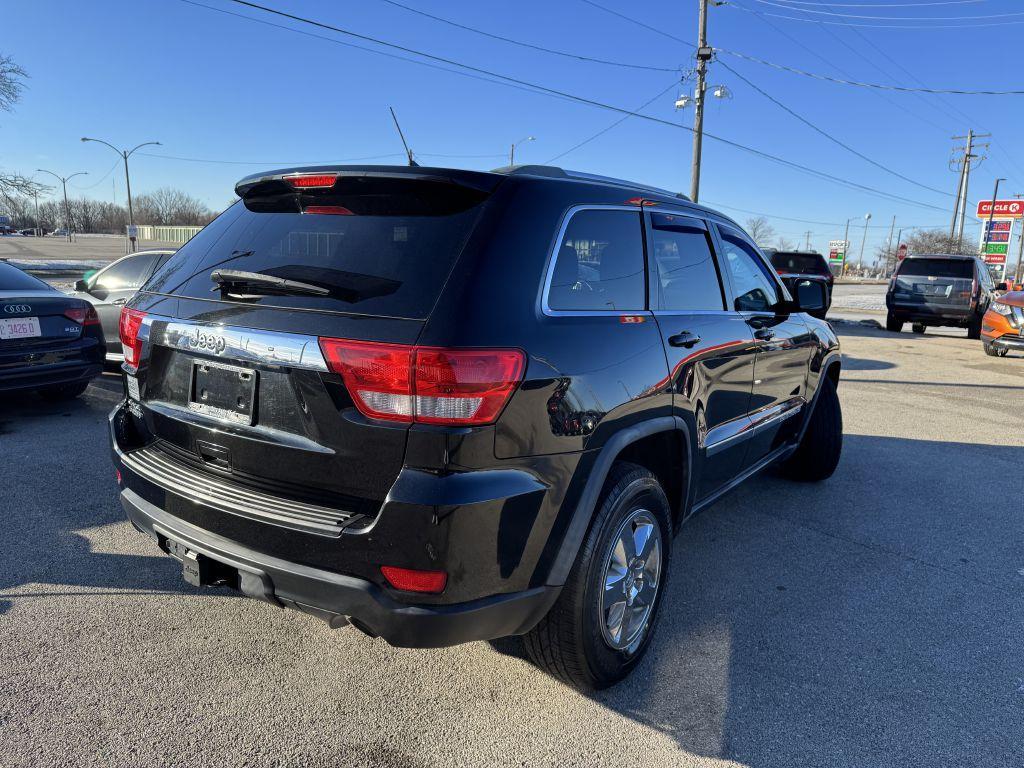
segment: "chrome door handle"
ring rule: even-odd
[[[118,298],[111,302],[112,305],[122,305],[126,304],[128,299],[126,298]]]
[[[701,337],[685,330],[684,332],[669,337],[668,342],[670,346],[677,347],[691,348],[701,341]]]

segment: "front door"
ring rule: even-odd
[[[672,384],[674,413],[685,420],[696,438],[694,464],[697,503],[721,488],[742,471],[746,449],[743,438],[747,430],[756,348],[751,329],[742,313],[727,310],[721,277],[713,255],[711,235],[705,221],[691,216],[653,212],[647,214],[650,303],[664,341]]]
[[[795,439],[801,423],[799,416],[806,405],[806,386],[810,359],[817,342],[803,315],[777,312],[784,295],[783,289],[754,245],[739,231],[723,225],[717,225],[725,269],[732,284],[734,306],[751,330],[757,346],[750,410],[751,429],[745,461],[746,466],[754,465],[778,447]]]

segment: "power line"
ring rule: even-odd
[[[807,8],[797,8],[771,0],[753,0],[761,4],[785,9],[793,12],[797,12],[847,18],[892,21],[919,21],[923,22],[938,21],[955,21],[1015,17],[1024,16],[1024,12],[1014,12],[968,16],[936,17],[904,17],[884,16],[862,15],[846,13],[839,13],[833,10],[827,11],[816,10]]]
[[[855,23],[850,25],[876,29],[900,29],[915,30],[970,29],[1024,24],[1024,20],[1007,20],[996,22],[987,22],[976,24],[939,24],[919,25],[897,24],[869,24]],[[809,23],[816,23],[842,25],[846,23],[842,21],[833,21],[813,19],[795,16],[789,16],[767,11],[767,15],[788,20]],[[730,3],[731,7],[740,8],[747,11],[751,9]],[[786,8],[795,12],[797,9]]]
[[[926,2],[910,3],[829,3],[827,7],[880,8],[911,7],[943,6],[948,5],[975,4],[986,2],[988,0],[931,0]],[[816,0],[777,0],[790,5],[806,5],[815,6],[821,4]]]
[[[107,172],[94,183],[87,185],[78,185],[73,183],[69,184],[72,188],[83,191],[95,188],[105,181],[122,162],[123,161],[119,159],[114,161],[114,163]]]
[[[680,43],[690,48],[696,48],[695,44],[671,34],[663,30],[640,21],[634,17],[628,16],[591,0],[582,0],[580,1],[595,8],[659,35]]]
[[[467,69],[471,72],[493,78],[498,81],[532,89],[536,92],[635,117],[650,122],[692,132],[692,129],[664,119],[636,112],[599,101],[498,73],[451,59],[427,53],[376,38],[244,0],[228,0],[233,3],[258,10],[295,21],[405,52],[451,66]],[[937,210],[945,210],[936,206],[845,179],[713,134],[704,132],[706,138],[776,163],[850,188],[868,192],[888,199]],[[187,3],[212,10],[218,10],[190,0],[179,0]],[[239,16],[247,19],[251,17]]]
[[[550,54],[586,62],[631,69],[666,72],[678,72],[680,67],[662,67],[629,63],[601,59],[549,48],[499,35],[489,32],[423,11],[393,0],[380,0],[380,1],[415,14],[473,33],[514,45]]]
[[[720,65],[789,114],[835,144],[861,159],[889,174],[923,189],[946,196],[954,196],[946,191],[932,187],[917,181],[894,170],[864,154],[838,139],[830,133],[819,127],[762,89],[724,62],[718,61]]]

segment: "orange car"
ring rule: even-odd
[[[982,320],[981,337],[985,353],[991,356],[1004,356],[1011,350],[1024,351],[1024,291],[1014,291],[1002,295],[992,301]]]

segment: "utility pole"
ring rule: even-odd
[[[694,102],[695,111],[694,116],[693,157],[692,163],[690,197],[693,202],[698,202],[699,196],[703,127],[706,86],[707,63],[713,57],[713,49],[707,45],[707,15],[709,0],[699,0],[699,18],[698,45],[696,53],[697,63],[696,71],[697,77],[697,85]]]
[[[71,223],[70,210],[67,196],[66,185],[68,180],[79,175],[87,175],[88,172],[77,172],[66,177],[63,177],[51,171],[44,169],[36,169],[36,171],[46,173],[53,176],[61,181],[63,189],[64,203],[66,222],[66,238],[69,243],[72,241],[71,232]],[[37,218],[38,216],[38,201],[37,203]]]
[[[849,259],[849,226],[852,219],[848,218],[846,222],[843,242],[844,244],[844,257],[842,266],[840,272],[840,276],[845,275]]]
[[[891,226],[886,250],[885,263],[884,269],[888,272],[890,260],[893,256],[892,251],[892,242],[895,226],[896,217],[894,214]]]
[[[953,140],[966,139],[967,143],[962,160],[962,182],[957,200],[957,204],[959,208],[959,225],[955,234],[957,241],[957,250],[962,250],[963,236],[968,199],[969,181],[972,164],[975,159],[981,160],[985,158],[974,154],[974,150],[979,147],[988,148],[990,143],[976,144],[975,140],[979,138],[988,138],[992,134],[978,134],[971,129],[966,136],[954,136]],[[954,214],[954,223],[958,215],[955,209]],[[951,239],[955,235],[951,230]]]
[[[512,143],[510,150],[509,166],[511,167],[515,165],[514,156],[516,147],[521,144],[530,142],[535,141],[535,136],[528,136],[524,138]]]
[[[970,156],[973,142],[973,130],[969,130],[964,158],[959,161],[960,170],[952,218],[949,238],[952,241],[956,233],[956,228],[957,222],[963,190],[965,174],[967,163],[966,158]],[[961,137],[953,137],[955,140]]]
[[[813,233],[812,231],[806,231],[805,236],[806,239],[805,244],[805,250],[810,252],[810,238]]]
[[[1020,235],[1019,247],[1017,261],[1015,269],[1013,282],[1016,284],[1022,282],[1022,270],[1024,267],[1021,262],[1024,261],[1024,220],[1022,220],[1022,225]],[[1024,194],[1018,193],[1013,196],[1018,199],[1024,198]],[[1004,270],[1004,280],[1006,276],[1006,272]]]

